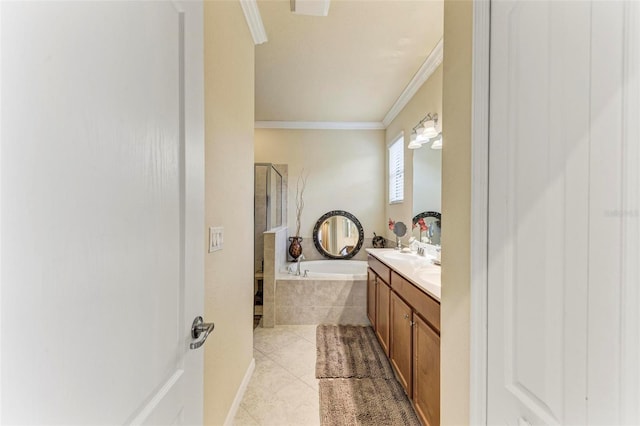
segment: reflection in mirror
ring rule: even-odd
[[[441,245],[441,214],[437,212],[423,212],[416,215],[412,220],[413,225],[412,236],[421,242],[436,245]]]
[[[413,150],[413,199],[412,213],[414,216],[426,211],[441,211],[442,159],[442,150],[431,149],[429,144],[419,149]]]
[[[345,211],[335,210],[324,214],[316,223],[313,232],[314,245],[323,256],[333,259],[348,259],[356,255],[362,246],[364,238],[364,231],[359,221],[351,214]]]

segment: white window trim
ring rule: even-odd
[[[404,152],[404,133],[402,130],[396,137],[391,140],[387,147],[387,174],[388,196],[387,198],[390,205],[399,204],[404,203],[405,175]],[[392,177],[391,154],[391,148],[398,143],[400,144],[400,154],[402,157],[401,172],[402,178],[401,183],[402,197],[397,199],[392,200],[392,185],[391,181]]]

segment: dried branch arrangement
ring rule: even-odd
[[[303,196],[306,185],[308,175],[304,175],[304,169],[302,169],[297,181],[296,190],[296,231],[295,236],[300,236],[301,219],[301,215],[304,205],[304,200]]]

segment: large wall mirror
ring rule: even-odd
[[[314,226],[313,235],[314,244],[318,251],[325,257],[332,259],[348,259],[356,255],[362,247],[364,239],[364,231],[358,219],[350,213],[339,210],[335,210],[327,213],[320,217]]]
[[[412,235],[417,239],[424,242],[440,245],[441,217],[440,219],[442,188],[442,149],[431,149],[431,144],[426,144],[422,147],[413,151],[413,205],[412,209],[413,221]],[[422,223],[416,226],[416,221],[422,219]],[[426,231],[424,224],[428,227]]]
[[[421,148],[413,150],[413,207],[412,212],[413,216],[427,211],[441,212],[442,174],[442,150],[435,149],[431,149],[430,145],[426,145]]]
[[[412,236],[421,242],[436,245],[441,245],[441,214],[438,212],[427,211],[429,212],[422,212],[412,218]]]

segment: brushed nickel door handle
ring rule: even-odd
[[[212,332],[215,326],[214,323],[204,323],[202,316],[198,316],[194,319],[191,330],[191,335],[193,339],[198,339],[202,333],[203,334],[202,338],[199,340],[190,344],[190,349],[194,350],[202,346],[205,342],[210,333]]]

